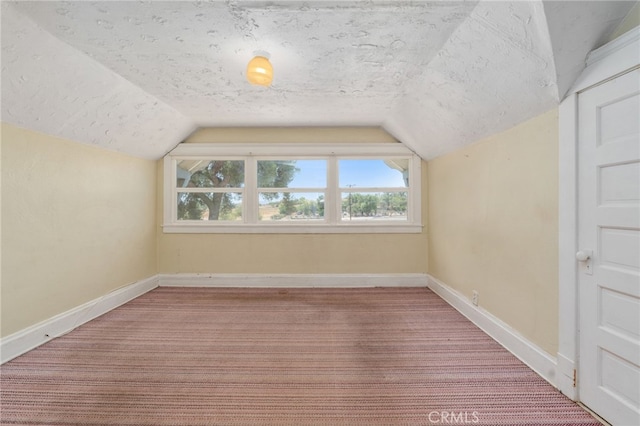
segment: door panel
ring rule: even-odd
[[[640,302],[637,297],[630,297],[626,294],[617,292],[607,289],[602,289],[600,297],[600,311],[602,315],[600,323],[600,327],[614,333],[618,333],[632,342],[640,338],[640,322],[636,323],[627,321],[627,318],[631,318],[635,313],[640,311]]]
[[[617,143],[629,139],[634,140],[634,138],[639,132],[640,124],[640,120],[627,120],[629,116],[640,117],[640,97],[637,93],[618,100],[610,104],[601,106],[600,117],[601,121],[598,141],[598,145]]]
[[[599,169],[600,173],[600,188],[601,186],[599,205],[614,204],[624,202],[633,203],[637,203],[640,198],[640,194],[638,186],[633,184],[633,179],[640,175],[640,162],[634,162],[621,165],[603,167]]]
[[[601,363],[602,367],[600,380],[603,391],[616,399],[624,401],[631,406],[638,406],[640,403],[640,388],[633,385],[640,380],[638,370],[635,366],[624,359],[604,350],[600,349]],[[628,426],[633,426],[638,423],[627,423]]]
[[[579,325],[580,329],[579,394],[581,401],[614,425],[640,425],[640,69],[624,75],[579,94],[578,195],[578,238],[580,250],[592,253],[588,260],[579,263]]]

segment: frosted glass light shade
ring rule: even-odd
[[[247,67],[247,73],[246,71],[247,78],[250,83],[255,85],[270,86],[273,78],[273,68],[271,64],[267,58],[262,56],[255,56],[249,63]]]

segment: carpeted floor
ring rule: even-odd
[[[78,425],[430,425],[466,424],[485,425],[600,425],[589,414],[566,398],[429,290],[422,288],[321,289],[219,289],[162,287],[154,290],[101,317],[0,367],[1,424]]]

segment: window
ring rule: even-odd
[[[420,159],[400,144],[363,144],[319,145],[297,144],[260,145],[256,144],[181,144],[165,157],[164,178],[164,232],[185,233],[229,232],[300,233],[382,232],[420,232],[422,228],[420,209]]]
[[[206,159],[183,159],[176,162],[177,214],[177,221],[242,221],[242,205],[244,182],[244,160]]]
[[[257,160],[257,177],[259,213],[258,221],[288,221],[286,220],[324,222],[324,200],[326,195],[327,181],[327,159],[282,159],[278,160]]]
[[[390,158],[386,159],[338,159],[339,187],[342,209],[342,219],[352,221],[378,219],[408,221],[407,208],[408,195],[407,191],[410,158]]]

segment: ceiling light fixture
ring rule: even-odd
[[[251,84],[265,86],[270,86],[273,79],[273,68],[267,56],[260,55],[254,57],[248,64],[246,73],[247,79]]]

